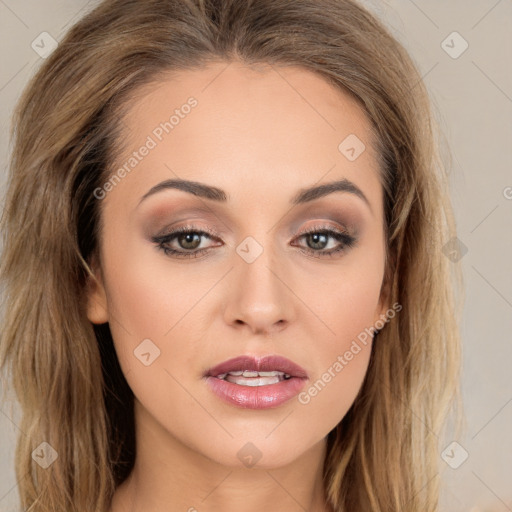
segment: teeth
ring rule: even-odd
[[[243,371],[242,375],[247,378],[248,377],[257,377],[259,376],[259,372],[255,371],[251,371],[246,370],[244,371]],[[234,372],[237,373],[239,372]]]
[[[284,373],[283,372],[275,371],[270,371],[268,372],[258,372],[261,377],[271,377],[280,375],[284,375]]]
[[[246,378],[242,376],[238,377],[228,375],[225,380],[232,383],[244,386],[263,386],[268,385],[275,384],[279,383],[281,379],[277,376],[271,377],[249,378]]]
[[[283,380],[287,380],[291,378],[291,375],[278,371],[266,371],[240,370],[238,371],[231,371],[227,373],[219,374],[216,378],[240,385],[247,386],[261,386],[275,384]]]

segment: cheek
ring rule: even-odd
[[[339,350],[343,350],[348,340],[354,339],[362,332],[374,325],[380,314],[379,303],[382,274],[374,269],[369,269],[365,271],[355,272],[344,276],[337,287],[333,286],[329,293],[330,298],[325,309],[328,321],[336,335],[331,337],[340,343]]]
[[[139,336],[160,339],[174,330],[185,316],[198,302],[211,285],[191,266],[184,264],[184,270],[173,264],[149,242],[126,237],[122,252],[116,248],[121,246],[114,233],[106,245],[104,262],[109,300],[109,310],[124,330]]]
[[[323,422],[334,427],[342,418],[351,406],[357,395],[365,378],[371,354],[375,323],[380,317],[379,299],[384,267],[384,252],[376,245],[374,250],[359,253],[349,257],[340,267],[336,277],[332,273],[320,276],[320,286],[308,295],[308,303],[312,310],[320,312],[319,317],[328,329],[322,329],[325,335],[311,338],[319,340],[312,355],[315,361],[316,374],[312,376],[310,384],[299,397],[299,402],[315,416],[321,415]]]
[[[327,363],[326,356],[332,359],[333,354],[342,353],[349,348],[351,341],[372,327],[380,317],[382,309],[379,303],[384,269],[385,254],[377,236],[372,247],[348,253],[337,265],[320,267],[315,272],[303,273],[307,278],[302,277],[296,287],[300,296],[306,298],[305,302],[309,310],[317,315],[317,335],[312,330],[309,334],[312,339],[322,339],[323,348],[317,352],[323,355],[323,364]]]
[[[321,337],[310,357],[315,361],[314,367],[316,371],[312,374],[310,383],[298,397],[298,401],[311,417],[318,418],[317,429],[321,424],[328,432],[337,425],[351,407],[363,383],[371,356],[374,318],[378,297],[379,288],[367,275],[367,280],[345,280],[343,290],[329,295],[338,297],[323,309],[322,317],[335,334]]]
[[[329,364],[313,378],[307,387],[298,395],[298,402],[311,417],[319,418],[318,423],[328,426],[328,432],[337,425],[345,415],[352,405],[361,387],[365,377],[371,352],[371,342],[364,344],[357,342],[350,344],[341,354],[334,354]]]

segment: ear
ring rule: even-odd
[[[87,279],[86,291],[87,297],[87,316],[90,322],[94,324],[103,324],[109,321],[107,299],[101,269],[96,257],[94,256],[91,262],[91,268],[93,272],[93,276],[89,275]]]

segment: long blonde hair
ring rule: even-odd
[[[459,306],[455,289],[461,282],[460,270],[444,253],[444,247],[456,234],[448,190],[448,178],[438,153],[437,133],[425,85],[407,52],[369,12],[351,0],[107,0],[75,24],[28,84],[15,110],[12,135],[14,143],[2,222],[3,248],[0,276],[4,289],[3,324],[0,342],[0,368],[8,368],[22,414],[16,450],[16,471],[22,507],[33,512],[106,511],[117,486],[128,476],[135,459],[133,396],[117,362],[108,325],[94,326],[85,317],[85,294],[92,256],[97,254],[101,214],[93,191],[105,181],[120,148],[121,118],[136,90],[170,71],[196,68],[214,60],[301,66],[357,98],[378,136],[388,249],[385,280],[391,302],[402,305],[400,313],[377,334],[364,383],[350,411],[328,436],[324,475],[326,496],[335,512],[438,511],[439,436],[448,413],[459,401]],[[43,442],[49,443],[59,456],[46,470],[35,463],[30,454]]]

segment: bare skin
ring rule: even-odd
[[[87,315],[92,323],[109,322],[121,366],[135,397],[137,452],[134,470],[115,494],[110,512],[193,512],[232,511],[329,512],[322,481],[327,435],[342,419],[354,401],[366,374],[371,350],[371,338],[356,351],[353,343],[358,335],[381,319],[389,308],[383,289],[385,250],[382,188],[368,120],[356,102],[311,72],[297,68],[248,67],[236,61],[211,64],[200,70],[181,72],[146,89],[136,96],[124,121],[126,133],[124,154],[117,163],[121,167],[136,150],[141,158],[131,172],[109,189],[102,201],[104,228],[100,243],[100,263],[95,265],[97,283],[91,282]],[[308,376],[302,395],[271,409],[244,409],[222,400],[205,383],[204,372],[214,365],[242,354],[257,356],[278,353],[306,369]],[[153,186],[178,177],[223,189],[228,199],[224,203],[167,187],[141,199]],[[294,206],[290,201],[302,189],[344,179],[350,181],[366,199],[351,190],[338,191]],[[216,236],[177,237],[165,246],[184,253],[207,250],[189,259],[166,254],[153,238],[187,225],[197,232],[210,228]],[[307,230],[328,229],[346,232],[355,239],[350,246],[331,236],[302,235]],[[167,134],[156,129],[181,107],[179,121]],[[250,264],[236,249],[241,245],[251,250],[264,249]],[[142,340],[152,340],[145,350],[147,366],[136,354]],[[240,454],[249,449],[257,463],[249,466]],[[157,144],[148,151],[139,150],[149,137]],[[198,102],[192,109],[181,108],[191,96]],[[308,392],[320,378],[326,386]],[[350,134],[356,135],[344,146],[338,147]],[[329,257],[324,254],[338,248],[343,249]],[[343,368],[334,365],[343,358]]]

